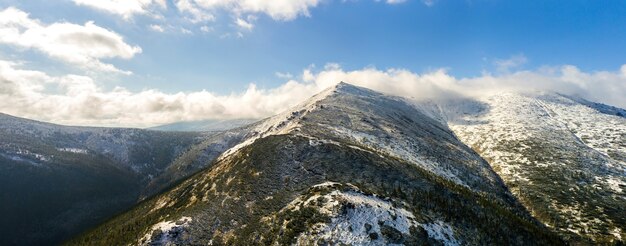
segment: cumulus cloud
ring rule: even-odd
[[[91,21],[81,25],[63,22],[48,24],[42,23],[38,20],[30,18],[28,13],[11,7],[0,11],[0,43],[16,46],[21,48],[37,50],[53,58],[90,70],[130,74],[130,72],[121,70],[110,64],[102,62],[101,59],[116,58],[129,59],[142,51],[140,47],[127,44],[121,35],[97,25]]]
[[[243,29],[252,30],[258,14],[264,14],[275,20],[284,21],[289,21],[301,16],[310,16],[309,9],[317,6],[321,0],[274,0],[270,1],[260,0],[175,0],[174,3],[179,12],[187,16],[183,17],[192,23],[198,24],[215,21],[217,13],[226,12],[234,18],[233,24],[238,27]]]
[[[195,23],[199,23],[211,21],[215,21],[215,16],[211,13],[204,9],[200,8],[194,0],[179,0],[175,2],[175,4],[178,10],[182,13],[190,15],[187,18],[190,22]]]
[[[155,8],[166,9],[167,7],[166,0],[73,0],[74,4],[85,6],[110,13],[118,15],[122,17],[127,20],[131,20],[134,15],[144,15],[151,16],[156,18],[160,18],[160,15],[156,14]]]
[[[281,21],[290,21],[301,16],[310,17],[310,10],[321,4],[322,0],[274,0],[270,1],[264,0],[176,0],[175,4],[179,11],[190,15],[186,18],[194,23],[214,21],[217,12],[224,11],[234,16],[234,24],[245,29],[251,29],[255,26],[253,23],[257,15],[263,14],[268,16],[274,20]],[[407,0],[386,0],[385,3],[390,4],[400,4]],[[425,3],[430,6],[435,0],[429,0]],[[246,19],[240,17],[248,15]]]
[[[244,92],[225,95],[221,95],[207,91],[168,93],[153,89],[134,92],[122,87],[106,90],[90,77],[74,75],[52,76],[42,72],[25,69],[22,64],[0,60],[0,111],[18,116],[65,124],[144,127],[179,121],[210,119],[259,118],[274,115],[339,82],[344,81],[386,93],[418,100],[435,100],[455,95],[478,97],[506,91],[546,90],[570,94],[577,94],[588,99],[626,108],[626,65],[617,71],[584,72],[573,66],[564,66],[496,75],[487,74],[470,78],[456,78],[442,69],[421,73],[400,69],[381,70],[374,68],[347,71],[335,64],[325,67],[320,71],[305,69],[300,76],[292,78],[275,88],[262,89],[251,83]]]

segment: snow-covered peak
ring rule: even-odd
[[[355,96],[367,96],[382,95],[382,93],[373,90],[358,86],[345,82],[341,81],[333,87],[331,87],[334,94],[349,94]]]

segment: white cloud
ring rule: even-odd
[[[150,25],[149,28],[154,31],[163,33],[165,31],[163,27],[159,25],[153,24],[154,25]]]
[[[208,32],[212,32],[214,30],[213,27],[211,27],[204,25],[206,26],[201,26],[200,30],[203,32],[208,33]]]
[[[135,15],[146,15],[158,18],[160,18],[160,15],[155,14],[154,8],[158,8],[165,9],[167,8],[166,0],[73,0],[74,4],[85,6],[121,16],[127,20],[131,19]]]
[[[284,21],[289,21],[301,16],[310,16],[309,10],[319,5],[321,0],[274,0],[270,1],[262,0],[176,0],[175,4],[177,8],[181,13],[189,15],[185,18],[194,23],[202,23],[216,20],[215,14],[222,11],[228,13],[234,17],[234,24],[242,28],[250,30],[254,27],[253,23],[256,18],[255,14],[264,14],[275,20]],[[247,18],[242,18],[242,16],[247,16]]]
[[[426,5],[430,7],[434,5],[437,0],[422,0],[422,2]]]
[[[215,21],[215,16],[207,11],[202,9],[196,4],[194,0],[178,0],[175,4],[178,10],[182,13],[191,15],[187,19],[193,23],[199,23],[211,21]]]
[[[93,22],[88,22],[83,25],[64,22],[45,24],[36,19],[31,19],[27,13],[13,7],[0,11],[0,43],[12,45],[23,48],[37,50],[53,58],[90,70],[130,74],[130,72],[120,70],[111,64],[103,63],[100,59],[115,58],[129,59],[142,51],[140,47],[127,44],[121,35],[97,25]]]
[[[130,20],[137,15],[143,15],[165,20],[171,18],[175,19],[181,17],[194,24],[204,25],[208,22],[212,22],[216,20],[218,16],[225,13],[233,18],[235,26],[250,30],[254,27],[254,23],[257,15],[266,15],[274,20],[281,21],[290,21],[302,16],[306,17],[310,16],[310,10],[320,5],[325,0],[173,0],[171,1],[179,15],[172,16],[172,12],[167,12],[167,0],[71,0],[77,5],[84,6],[114,14],[120,16],[126,20]],[[373,0],[379,2],[383,1],[388,4],[398,4],[406,2],[406,0]],[[434,0],[424,0],[424,3],[430,6],[434,3]]]
[[[185,28],[181,28],[180,30],[182,34],[185,34],[190,35],[194,33],[190,30]]]
[[[407,0],[374,0],[377,2],[383,2],[387,4],[394,5],[401,4],[407,2]],[[422,2],[428,6],[433,6],[436,0],[422,0]],[[343,0],[343,2],[347,2],[349,0]]]
[[[328,66],[317,72],[306,68],[298,79],[289,79],[277,88],[261,89],[251,83],[244,92],[227,95],[221,95],[206,91],[167,93],[152,89],[135,92],[119,87],[112,90],[105,90],[89,77],[73,75],[61,76],[52,76],[41,72],[24,69],[21,64],[0,60],[0,111],[18,116],[66,124],[113,126],[129,126],[142,127],[184,120],[240,118],[259,118],[269,116],[283,111],[318,92],[340,81],[344,81],[394,95],[417,99],[437,99],[451,95],[480,96],[506,91],[549,90],[570,94],[578,94],[592,100],[626,108],[626,75],[622,66],[621,71],[602,71],[590,73],[583,72],[573,66],[556,67],[498,75],[485,75],[469,78],[455,78],[442,69],[420,74],[402,69],[379,70],[375,68],[347,71],[336,65]]]
[[[276,71],[275,76],[282,79],[292,79],[293,77],[294,76],[290,73],[285,73],[277,72]]]
[[[523,54],[520,54],[512,56],[510,58],[506,59],[495,59],[494,64],[499,72],[510,72],[511,69],[520,67],[528,62],[528,59]]]
[[[391,4],[400,4],[406,2],[406,0],[386,0],[386,3]]]
[[[299,16],[309,16],[309,9],[317,6],[320,2],[320,0],[274,0],[270,1],[264,0],[180,0],[178,1],[189,2],[201,9],[207,11],[225,10],[238,15],[263,13],[266,14],[275,20],[292,20]]]
[[[254,25],[247,21],[240,18],[237,18],[235,23],[240,27],[245,29],[249,30],[253,29]]]

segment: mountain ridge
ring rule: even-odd
[[[108,241],[124,244],[190,244],[214,242],[242,244],[287,243],[420,243],[453,245],[494,243],[520,244],[519,236],[527,243],[550,244],[577,243],[615,243],[625,236],[618,210],[612,208],[625,204],[626,179],[621,170],[626,170],[626,125],[620,109],[554,93],[505,93],[491,98],[459,98],[435,102],[413,101],[341,82],[282,113],[242,127],[214,133],[176,133],[125,128],[70,127],[29,120],[0,113],[0,161],[7,170],[46,170],[62,163],[50,157],[63,153],[71,168],[97,168],[80,171],[89,174],[112,167],[117,171],[106,171],[104,180],[115,179],[122,181],[111,193],[132,190],[132,199],[127,199],[121,211],[133,204],[139,204],[67,243],[73,244],[103,244]],[[130,160],[153,158],[164,143],[171,145],[163,149],[172,153],[157,165],[128,169],[134,165],[119,165]],[[10,182],[0,187],[0,196],[17,187],[13,179],[4,178]],[[123,180],[136,180],[136,175],[144,175],[141,187]],[[187,134],[185,148],[180,148],[175,139]],[[73,170],[51,169],[72,177],[77,177]],[[556,185],[538,177],[538,173],[561,182]],[[65,208],[65,216],[70,216],[81,208]],[[603,211],[597,212],[584,206],[601,206]],[[134,145],[140,152],[124,150]],[[100,222],[113,213],[103,213]],[[264,232],[253,228],[269,228]]]
[[[505,236],[511,233],[529,242],[540,244],[560,242],[558,238],[531,217],[510,193],[484,160],[454,137],[453,133],[437,121],[429,118],[404,102],[379,93],[345,84],[340,84],[324,91],[290,110],[256,124],[244,142],[221,155],[213,165],[134,209],[74,240],[70,244],[100,244],[104,241],[123,244],[235,244],[239,245],[309,243],[349,244],[358,242],[375,244],[402,243],[443,243],[451,245],[466,243],[499,243],[520,244],[518,238]],[[407,160],[405,152],[417,154],[426,159]],[[442,170],[433,170],[426,161],[442,164]],[[377,214],[362,220],[353,214]],[[391,145],[385,139],[402,140],[398,146]],[[418,145],[410,145],[401,139],[415,139]],[[338,131],[336,126],[344,126],[353,132]],[[454,150],[455,155],[443,156],[448,150]],[[382,215],[373,205],[383,206]],[[458,181],[450,177],[447,173],[458,175]],[[480,218],[484,218],[482,223],[470,223]],[[339,234],[329,233],[341,227]],[[475,174],[464,173],[482,169]]]

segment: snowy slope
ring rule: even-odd
[[[189,145],[200,141],[208,135],[200,133],[184,133],[162,132],[128,128],[75,127],[59,125],[36,121],[0,114],[0,152],[12,156],[31,156],[42,161],[53,159],[56,152],[74,153],[96,155],[100,154],[110,158],[122,168],[128,168],[143,176],[154,175],[167,163],[160,163],[154,155],[170,154],[174,156],[180,154]],[[169,151],[173,153],[155,153],[162,145],[166,145],[172,149],[162,149],[157,151]]]
[[[617,115],[607,114],[607,106],[599,110],[596,104],[585,103],[554,93],[540,93],[526,94],[508,93],[489,97],[476,101],[468,100],[462,104],[449,103],[444,111],[451,127],[459,138],[477,151],[489,162],[511,190],[529,209],[538,218],[568,237],[581,237],[593,240],[606,241],[626,238],[626,217],[623,210],[626,204],[626,119]],[[620,111],[610,107],[614,112]]]
[[[256,124],[251,136],[244,142],[225,152],[222,158],[230,154],[262,137],[281,134],[294,134],[316,140],[331,142],[387,155],[407,161],[439,176],[461,185],[480,191],[502,195],[506,191],[498,185],[499,179],[486,162],[476,156],[473,151],[457,140],[453,133],[445,125],[423,113],[403,99],[386,95],[342,82],[325,90],[293,108],[273,117],[264,120]]]
[[[329,193],[297,198],[279,212],[299,210],[309,207],[319,206],[319,211],[332,219],[329,223],[323,224],[299,235],[296,244],[305,245],[311,242],[322,241],[331,242],[335,244],[358,245],[392,245],[417,244],[419,240],[418,235],[422,234],[424,238],[430,238],[431,243],[450,245],[460,245],[459,240],[455,237],[453,228],[440,220],[430,223],[419,223],[411,212],[395,206],[390,202],[376,196],[365,194],[356,187],[347,184],[348,189],[344,191],[336,189]],[[338,183],[328,182],[316,185],[313,189],[330,189],[334,186],[342,186]],[[405,241],[399,241],[400,237],[406,237]],[[350,204],[347,208],[344,204]],[[393,242],[394,238],[398,241]]]

